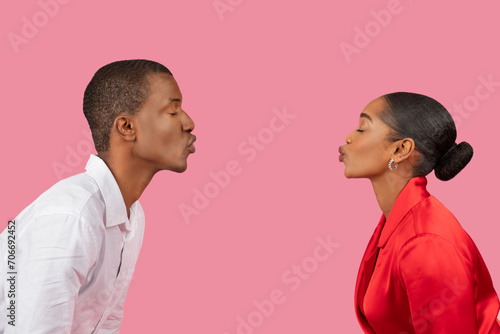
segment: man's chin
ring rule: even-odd
[[[167,169],[173,172],[180,173],[182,173],[187,170],[187,163],[182,165],[176,166],[172,166],[169,168]]]

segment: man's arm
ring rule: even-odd
[[[16,322],[16,327],[7,326],[5,334],[14,333],[28,333],[33,334],[44,333],[70,333],[72,325],[74,309],[80,287],[85,283],[88,273],[97,259],[97,246],[95,238],[87,223],[81,217],[64,214],[53,214],[40,217],[33,221],[16,222],[20,225],[27,224],[17,237],[17,302],[18,312]]]
[[[125,281],[123,286],[116,304],[110,313],[107,318],[102,320],[103,322],[99,330],[99,334],[118,334],[120,329],[121,324],[123,319],[124,309],[124,305],[127,295],[128,290],[132,277],[134,270],[132,269],[127,272],[127,277]]]

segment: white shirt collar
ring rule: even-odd
[[[125,223],[126,230],[131,231],[131,223],[127,216],[127,212],[123,197],[115,178],[106,164],[102,159],[95,155],[91,154],[89,159],[85,168],[88,174],[93,178],[100,188],[104,201],[106,209],[105,213],[106,217],[106,227],[114,226]],[[132,218],[136,212],[137,201],[131,205],[130,212]]]

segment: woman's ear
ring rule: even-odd
[[[396,164],[404,160],[408,159],[411,154],[415,149],[415,144],[412,138],[404,138],[398,142],[398,144],[394,153],[396,155],[395,160]]]

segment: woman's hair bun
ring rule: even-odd
[[[444,181],[448,181],[454,177],[469,163],[472,158],[473,154],[473,150],[472,146],[468,143],[464,141],[458,144],[455,143],[441,158],[436,165],[434,169],[435,174],[438,179]]]

